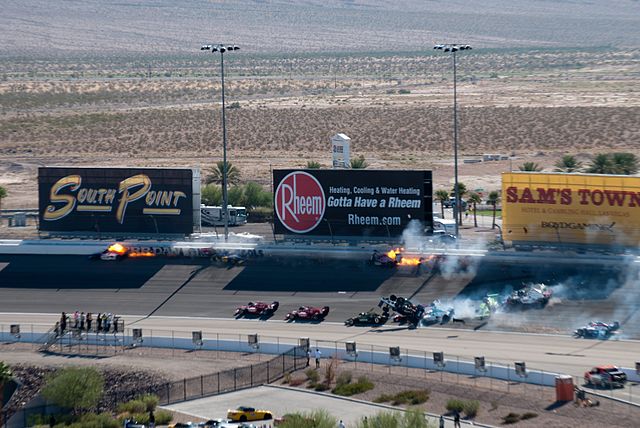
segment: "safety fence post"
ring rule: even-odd
[[[371,371],[373,372],[374,363],[373,358],[373,354],[374,350],[373,349],[373,345],[371,345],[370,357],[371,365]]]
[[[186,378],[184,378],[183,381],[183,391],[184,401],[186,401],[187,397],[187,385]]]
[[[220,372],[218,372],[217,375],[217,389],[219,395],[220,393]]]
[[[172,356],[175,356],[175,353],[174,332],[175,331],[171,330],[172,338]]]
[[[234,392],[237,388],[237,368],[234,368],[234,390],[233,388]]]
[[[202,374],[200,377],[201,394],[201,396],[204,396],[204,378]]]
[[[270,363],[268,360],[266,368],[267,374],[267,383],[270,383],[270,376],[269,371],[270,367]]]
[[[252,387],[253,385],[253,365],[250,365],[250,383]]]

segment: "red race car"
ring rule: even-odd
[[[321,308],[318,307],[302,306],[295,310],[290,312],[286,314],[285,320],[290,321],[299,320],[322,321],[328,314],[330,309],[328,305]]]
[[[238,318],[245,316],[264,316],[271,315],[278,309],[279,305],[279,301],[274,301],[273,303],[269,304],[265,302],[250,302],[246,305],[239,306],[236,310],[234,316]]]

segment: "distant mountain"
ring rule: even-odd
[[[469,43],[484,47],[596,46],[611,45],[640,47],[640,2],[635,0],[393,0],[253,0],[15,0],[3,2],[0,18],[0,55],[61,55],[93,53],[103,55],[126,53],[148,53],[179,54],[195,49],[203,42],[235,42],[249,52],[276,52],[409,50],[430,49],[433,43],[452,41]]]

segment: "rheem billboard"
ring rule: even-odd
[[[432,175],[429,171],[371,170],[275,170],[273,174],[274,186],[274,224],[276,233],[289,235],[398,237],[412,220],[421,221],[426,229],[431,229],[433,225],[432,214]]]
[[[194,201],[194,193],[199,195],[199,175],[190,169],[132,168],[87,168],[65,167],[44,167],[39,169],[38,181],[39,185],[39,226],[42,231],[109,233],[144,233],[189,234],[193,232],[194,218],[194,206],[199,207],[199,201]]]
[[[538,173],[518,172],[520,173],[503,173],[502,181],[503,236],[505,240],[517,242],[535,242],[560,244],[613,245],[637,247],[640,243],[640,177],[623,176],[617,175]]]

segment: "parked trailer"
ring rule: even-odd
[[[201,222],[202,226],[224,226],[224,219],[221,206],[207,206],[201,205]],[[243,225],[247,223],[247,215],[245,207],[235,207],[230,205],[227,207],[229,219],[228,224],[231,226]]]

